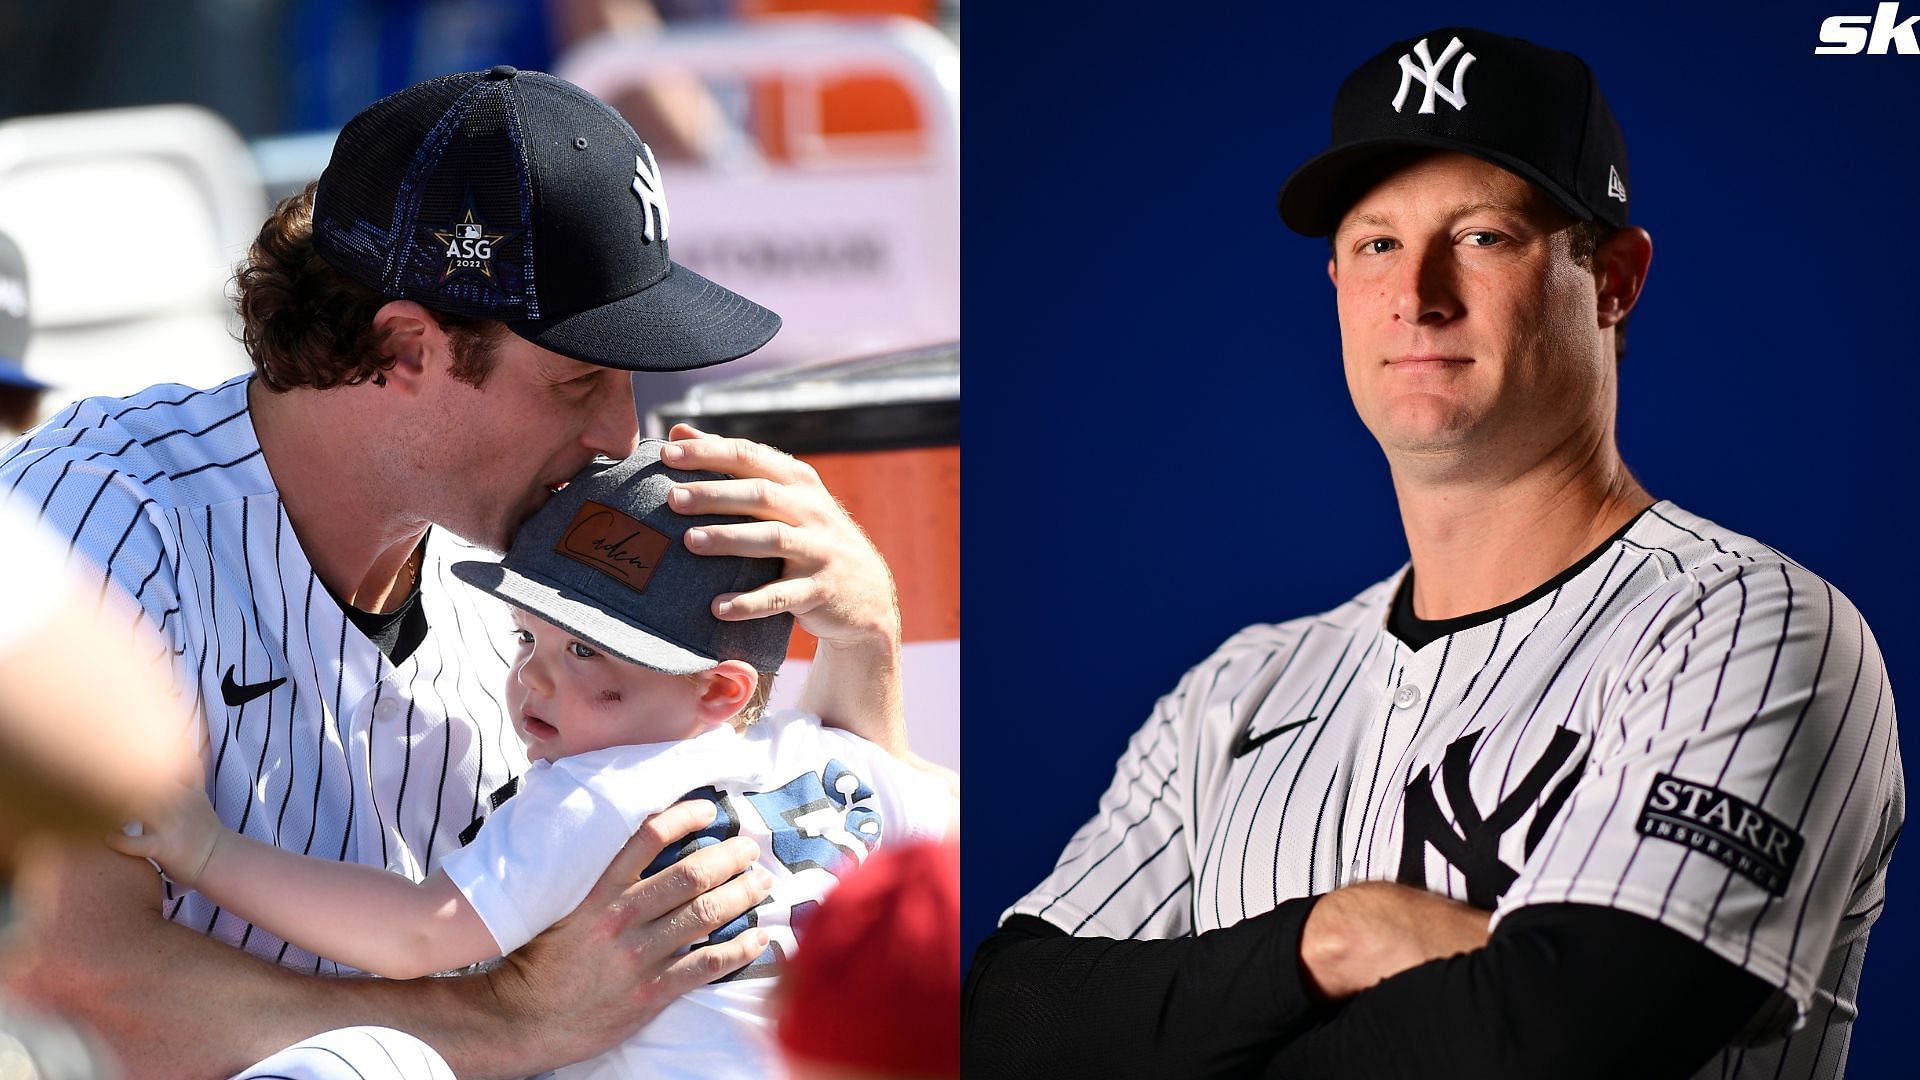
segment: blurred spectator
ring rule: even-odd
[[[17,245],[4,233],[0,233],[0,440],[22,432],[36,421],[47,385],[27,374],[24,368],[25,349],[31,335],[30,296],[24,259]]]
[[[198,777],[197,729],[171,689],[165,666],[173,658],[169,649],[138,619],[125,596],[101,590],[99,571],[16,506],[0,507],[0,548],[7,556],[0,573],[0,691],[0,886],[4,883],[23,843],[42,836],[92,841],[118,822],[127,806],[168,793],[185,777]]]
[[[81,573],[88,568],[31,517],[10,506],[0,508],[0,550],[8,554],[0,573],[0,720],[0,934],[16,912],[25,917],[66,901],[45,871],[77,847],[95,846],[132,803],[158,797],[200,771],[191,726],[159,667],[171,652],[139,622],[124,597],[105,594]],[[113,1080],[122,1075],[96,1042],[58,1017],[43,1015],[0,996],[0,1079],[17,1080]]]
[[[794,1080],[927,1080],[959,1076],[959,860],[957,843],[883,849],[843,879],[808,922],[796,927],[800,944],[784,973],[783,1002],[777,1035]]]

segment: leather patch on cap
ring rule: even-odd
[[[666,535],[615,509],[593,501],[586,501],[576,513],[554,548],[555,552],[616,579],[637,591],[644,590],[660,560],[672,543]]]

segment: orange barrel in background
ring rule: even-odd
[[[907,718],[915,751],[946,766],[959,768],[959,527],[960,521],[959,350],[958,344],[715,380],[695,386],[684,399],[654,410],[664,429],[681,420],[716,434],[754,439],[806,460],[872,539],[892,569],[898,591],[903,627]],[[788,664],[776,689],[775,702],[792,701],[804,677],[798,664],[813,657],[813,637],[796,630]]]

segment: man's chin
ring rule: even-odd
[[[505,555],[517,526],[504,524],[497,520],[492,522],[460,521],[445,521],[435,522],[436,526],[449,532],[466,542],[494,555]]]

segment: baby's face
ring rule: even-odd
[[[706,726],[694,716],[698,687],[688,678],[656,672],[608,655],[538,617],[514,609],[517,650],[507,688],[507,706],[531,760],[552,760],[618,745],[674,741],[698,735]]]

